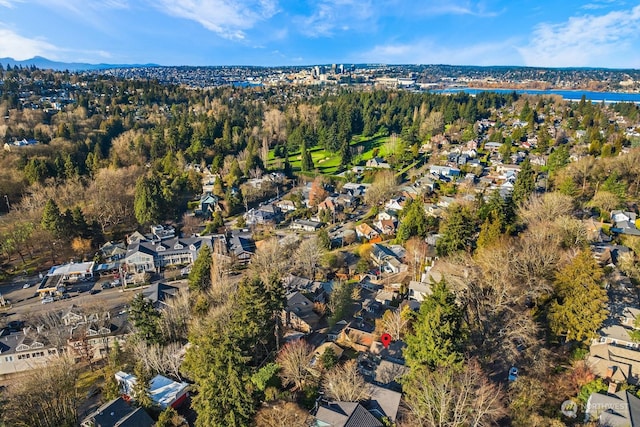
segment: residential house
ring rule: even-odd
[[[339,194],[335,199],[335,203],[342,209],[349,209],[355,207],[357,203],[357,201],[356,197],[350,194]]]
[[[453,167],[448,166],[444,166],[432,165],[430,168],[430,173],[435,176],[445,177],[451,179],[457,178],[461,173],[460,169]]]
[[[637,217],[634,212],[615,210],[611,212],[611,216],[612,222],[616,225],[613,227],[611,227],[611,231],[616,233],[629,235],[640,236],[640,231],[636,226],[636,221]]]
[[[640,309],[626,306],[618,315],[615,310],[610,310],[610,317],[604,322],[603,326],[599,331],[599,338],[594,339],[592,343],[608,343],[629,348],[640,348],[639,344],[628,334],[635,329],[639,329],[635,325],[635,320],[640,313]],[[610,301],[610,306],[616,302]]]
[[[154,404],[162,409],[169,407],[178,408],[187,400],[190,386],[184,382],[177,382],[161,375],[157,375],[151,379],[148,392],[150,397]],[[129,397],[129,399],[133,399],[133,390],[137,380],[135,376],[119,370],[115,375],[121,390],[122,394]]]
[[[172,226],[156,225],[151,225],[151,232],[154,240],[164,240],[171,239],[175,237],[175,230]]]
[[[387,360],[381,360],[379,364],[377,364],[374,374],[374,382],[382,387],[375,387],[384,390],[383,387],[394,390],[401,391],[400,379],[406,374],[408,373],[409,369],[404,365]],[[394,417],[397,414],[393,413]],[[396,411],[397,413],[397,406]]]
[[[609,390],[608,394],[596,393],[591,394],[587,402],[585,410],[585,422],[593,421],[602,426],[613,427],[636,427],[640,426],[640,399],[628,390],[623,390],[619,391]]]
[[[371,257],[374,263],[383,271],[390,273],[396,273],[407,270],[407,266],[401,262],[395,253],[388,247],[379,243],[376,243],[372,245]]]
[[[389,307],[393,301],[397,299],[399,295],[397,292],[391,291],[385,289],[381,289],[376,293],[375,297],[375,301],[377,302],[385,307]]]
[[[323,224],[322,222],[309,220],[296,219],[290,224],[290,228],[294,230],[300,230],[310,232],[314,232],[321,228]]]
[[[124,262],[129,266],[130,271],[141,272],[145,271],[152,272],[158,271],[169,266],[178,265],[187,265],[193,263],[197,257],[201,248],[205,245],[213,248],[213,240],[225,239],[223,235],[216,235],[214,236],[207,236],[183,238],[176,237],[160,241],[137,241],[129,246]]]
[[[105,403],[99,407],[93,412],[82,420],[81,427],[151,427],[156,424],[153,420],[143,408],[139,407],[133,407],[121,397],[117,398]]]
[[[67,342],[68,354],[72,355],[76,361],[85,360],[101,360],[108,356],[109,352],[117,345],[124,346],[128,330],[128,324],[124,318],[117,317],[113,319],[105,318],[91,322],[79,323],[70,328],[70,337]]]
[[[205,168],[202,173],[202,181],[201,179],[202,187],[202,194],[210,193],[214,193],[215,181],[220,178],[215,174],[211,173],[209,169]]]
[[[345,320],[339,320],[329,331],[327,334],[327,340],[331,341],[332,342],[338,341],[342,335],[343,332],[348,325],[348,322]]]
[[[356,233],[359,238],[368,240],[370,242],[373,240],[379,240],[380,237],[378,232],[371,227],[371,226],[366,223],[358,224],[355,229]]]
[[[408,289],[408,299],[419,302],[423,302],[425,298],[433,293],[432,289],[430,284],[428,283],[417,281],[410,281]]]
[[[335,342],[343,347],[348,347],[360,352],[364,352],[368,351],[374,341],[373,328],[365,328],[364,325],[352,321],[341,330]]]
[[[146,288],[141,292],[144,298],[151,302],[156,309],[160,309],[164,307],[169,299],[175,297],[179,292],[179,288],[160,282],[156,282]]]
[[[337,205],[333,197],[327,197],[326,199],[319,203],[317,207],[319,212],[326,210],[332,214],[336,212],[337,208]]]
[[[246,223],[250,225],[259,224],[276,224],[280,222],[281,212],[279,208],[273,204],[269,203],[267,204],[261,205],[257,208],[253,208],[248,211],[244,216]]]
[[[137,242],[147,240],[149,239],[137,230],[130,235],[126,237],[127,245],[130,245]]]
[[[195,213],[206,217],[210,217],[213,213],[217,211],[221,211],[221,208],[219,204],[219,198],[213,194],[209,192],[201,194],[198,204],[198,208]]]
[[[598,377],[621,384],[626,384],[637,385],[640,381],[640,352],[636,349],[627,348],[605,343],[595,343],[590,346],[590,353],[587,361],[587,365],[591,371]]]
[[[370,184],[362,184],[347,182],[349,183],[345,183],[342,187],[342,191],[355,197],[362,197],[365,193],[367,189]]]
[[[236,262],[242,265],[248,264],[250,260],[255,253],[255,244],[250,233],[236,230],[234,230],[229,240],[229,252]]]
[[[383,427],[383,424],[377,418],[358,402],[330,402],[319,407],[315,415],[315,427]]]
[[[378,220],[373,223],[374,227],[381,233],[385,235],[391,235],[395,234],[396,230],[396,223],[392,220]]]
[[[388,210],[392,211],[397,212],[402,210],[406,204],[407,199],[406,198],[401,196],[402,197],[393,198],[386,202],[385,205],[385,209]]]
[[[484,148],[486,150],[491,151],[489,152],[494,152],[498,151],[503,144],[502,143],[494,142],[490,141],[490,142],[485,143]]]
[[[313,310],[313,303],[301,293],[297,291],[287,294],[287,303],[282,313],[282,322],[286,327],[305,333],[309,333],[315,330],[319,324],[320,318]]]
[[[344,352],[344,350],[339,346],[332,342],[325,342],[315,349],[314,353],[314,357],[311,363],[313,365],[315,365],[315,361],[321,358],[327,350],[331,349],[336,358],[336,360],[340,360]]]
[[[101,246],[99,250],[102,256],[107,263],[113,262],[118,260],[122,258],[126,255],[126,246],[122,243],[116,243],[109,241]]]
[[[296,209],[295,203],[291,200],[280,200],[274,203],[274,205],[278,207],[282,212],[288,212],[295,211]]]
[[[43,367],[52,362],[57,360],[63,349],[54,343],[50,342],[47,336],[45,336],[40,328],[27,328],[21,331],[0,336],[0,375],[14,374]]]
[[[401,401],[401,393],[387,388],[373,384],[369,386],[370,388],[370,398],[362,405],[379,419],[386,418],[393,423],[396,421]],[[381,374],[381,378],[388,379],[395,375],[395,379],[388,384],[396,383],[396,389],[400,386],[397,381],[401,375],[400,372],[403,367],[405,373],[409,370],[403,366],[382,360],[376,371],[376,383],[378,376],[378,370],[382,367],[385,372]],[[389,375],[387,378],[387,372]]]
[[[309,279],[293,275],[294,274],[289,274],[282,279],[283,286],[290,292],[297,291],[303,292],[305,294],[313,297],[314,302],[326,302],[327,294],[324,284],[318,281],[313,281]]]
[[[366,167],[371,168],[375,168],[390,169],[391,165],[382,159],[378,157],[374,157],[366,162]]]
[[[448,207],[456,201],[455,198],[447,196],[440,196],[437,203],[437,206],[444,208]]]
[[[379,220],[391,220],[395,222],[397,222],[397,217],[393,212],[389,211],[383,211],[378,213],[377,218]]]

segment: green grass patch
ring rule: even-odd
[[[93,371],[89,370],[84,371],[79,374],[77,384],[77,388],[80,396],[85,396],[88,391],[94,386],[102,384],[104,381],[104,373],[102,369]]]
[[[364,163],[376,156],[384,158],[387,156],[386,148],[386,143],[390,140],[390,136],[376,135],[372,137],[364,137],[361,135],[355,135],[350,143],[354,151],[354,159],[360,163]],[[339,153],[332,153],[318,146],[308,149],[311,154],[315,169],[324,175],[332,175],[337,174],[340,170],[341,157]],[[289,154],[289,160],[293,170],[299,172],[301,171],[301,159],[300,150]],[[275,149],[270,149],[268,156],[268,166],[272,166],[276,161],[280,161],[284,162],[284,159],[275,156]],[[361,153],[357,154],[359,150]]]

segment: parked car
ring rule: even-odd
[[[120,285],[120,279],[115,279],[117,280],[114,280],[110,283],[112,287],[115,287]]]
[[[31,285],[29,283],[25,283],[22,288],[25,289],[29,288]]]
[[[52,297],[46,297],[42,299],[41,304],[45,304],[54,302],[54,298]]]
[[[511,367],[509,371],[508,380],[511,382],[516,381],[518,377],[518,368],[514,366],[512,367]]]
[[[98,289],[91,289],[89,293],[91,294],[89,295],[94,295],[100,292],[100,290]]]

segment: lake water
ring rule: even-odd
[[[603,92],[599,92],[575,90],[542,90],[516,89],[515,92],[520,94],[541,95],[557,95],[561,96],[566,100],[579,101],[584,94],[587,100],[594,102],[604,102],[608,103],[627,102],[640,103],[640,93]],[[456,88],[458,87],[432,91],[435,93],[448,94],[461,92],[465,92],[471,95],[475,95],[481,92],[512,93],[515,89],[499,89],[461,88]]]

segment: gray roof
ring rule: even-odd
[[[249,234],[241,233],[234,233],[229,240],[230,248],[231,252],[237,255],[244,252],[255,253],[255,245]]]
[[[333,427],[383,427],[383,424],[360,404],[356,402],[332,402],[325,406],[320,406],[315,416],[318,426],[320,421]]]
[[[318,325],[320,318],[313,310],[313,303],[301,293],[296,291],[287,295],[287,303],[286,310],[294,313],[299,318],[303,320],[313,329]]]
[[[120,397],[115,399],[104,404],[83,420],[82,425],[92,425],[95,427],[152,427],[154,423],[150,416],[141,408],[134,409],[130,406]]]
[[[380,416],[387,416],[393,423],[396,419],[400,404],[401,398],[401,393],[381,387],[375,385],[371,385],[371,393],[369,401],[365,405],[369,411]],[[401,365],[397,365],[404,369],[404,373],[409,370]],[[382,362],[378,368],[379,370],[382,366]]]
[[[173,238],[164,240],[160,242],[139,241],[129,246],[128,250],[127,257],[133,253],[140,251],[154,256],[159,253],[166,255],[182,253],[186,250],[190,250],[190,247],[193,246],[197,252],[203,244],[211,245],[211,237],[193,237],[185,238],[175,237]]]
[[[639,399],[627,391],[620,391],[614,394],[609,394],[593,393],[589,398],[587,405],[586,412],[591,420],[599,420],[600,424],[612,427],[635,427],[640,426],[640,399]]]
[[[158,303],[162,303],[170,297],[174,296],[178,293],[179,289],[177,287],[171,286],[161,282],[159,282],[151,285],[147,288],[142,291],[143,296],[147,299],[151,301],[155,307]]]

